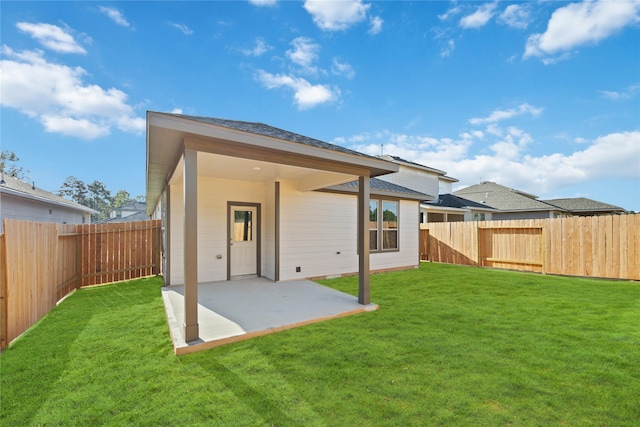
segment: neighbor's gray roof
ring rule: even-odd
[[[458,208],[473,208],[487,210],[495,210],[495,209],[482,203],[478,203],[452,194],[443,194],[439,195],[438,199],[425,204],[429,205],[441,207]]]
[[[370,178],[370,192],[375,195],[377,194],[394,195],[399,198],[405,198],[415,200],[420,200],[420,201],[429,199],[433,197],[432,195],[428,195],[414,190],[376,178]],[[330,190],[345,190],[347,191],[351,190],[356,191],[359,186],[359,181],[352,181],[347,183],[327,188]]]
[[[605,203],[586,198],[562,198],[558,199],[554,199],[544,200],[545,203],[573,212],[588,212],[592,211],[603,212],[625,212],[623,208]]]
[[[95,222],[98,223],[113,223],[130,222],[145,221],[151,218],[144,211],[140,211],[125,217],[115,218],[108,218]]]
[[[28,183],[14,177],[3,174],[2,179],[5,183],[0,183],[0,192],[42,202],[49,203],[61,206],[91,214],[97,214],[98,212],[88,207],[82,205],[58,195],[52,193],[35,186],[35,183]]]
[[[503,211],[564,211],[563,208],[553,206],[538,200],[536,200],[537,196],[513,189],[491,182],[483,182],[483,183],[464,188],[453,192],[454,195],[463,197],[466,199]]]
[[[225,119],[177,114],[167,114],[172,116],[179,117],[195,121],[247,132],[263,136],[276,138],[287,141],[294,142],[353,155],[371,158],[378,158],[360,152],[312,138],[278,128],[258,122],[249,122]]]
[[[133,202],[130,202],[113,209],[113,211],[145,211],[146,209],[146,202],[135,201],[131,201]]]

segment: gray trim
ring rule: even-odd
[[[276,180],[275,185],[275,249],[275,266],[274,279],[277,283],[280,279],[280,182]]]
[[[261,204],[259,203],[239,202],[227,201],[227,220],[226,224],[227,232],[227,280],[231,280],[231,276],[230,272],[231,268],[230,264],[231,262],[231,220],[231,213],[232,207],[238,206],[239,207],[252,207],[256,208],[256,215],[257,217],[255,222],[256,228],[256,273],[258,277],[262,277],[261,270]]]
[[[171,268],[170,263],[166,260],[170,260],[171,242],[171,186],[167,185],[165,188],[166,199],[165,200],[165,210],[166,215],[165,224],[165,246],[163,255],[165,259],[163,264],[165,269],[163,270],[164,282],[166,286],[171,286]]]
[[[363,305],[370,304],[370,261],[369,238],[369,231],[368,227],[369,219],[370,177],[366,176],[360,176],[358,182],[358,198],[357,207],[358,214],[357,227],[358,233],[359,270],[359,281],[358,302]]]
[[[372,196],[372,198],[370,198],[370,202],[374,200],[377,204],[378,213],[377,224],[377,236],[378,238],[376,247],[378,248],[370,253],[374,254],[396,252],[400,252],[400,226],[399,222],[400,214],[400,199],[378,198]],[[384,249],[383,246],[384,235],[383,224],[383,215],[384,211],[383,206],[384,202],[390,202],[397,203],[398,212],[397,213],[397,218],[398,222],[397,227],[397,247],[392,249]]]
[[[198,192],[197,177],[198,171],[197,162],[198,152],[193,150],[185,149],[183,155],[184,159],[183,166],[184,204],[184,300],[185,307],[184,330],[185,342],[199,340],[198,307],[198,229],[197,225],[198,219],[197,207],[198,201]]]

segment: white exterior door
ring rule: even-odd
[[[252,206],[231,206],[229,222],[230,230],[230,247],[229,251],[230,261],[230,277],[257,275],[257,223],[256,207]]]

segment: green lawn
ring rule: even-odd
[[[420,269],[372,276],[372,301],[380,305],[379,311],[323,322],[180,357],[173,355],[160,294],[161,279],[156,278],[78,290],[1,355],[1,426],[75,425],[288,426],[534,425],[637,426],[640,419],[640,283],[543,276],[437,264],[423,264]],[[355,295],[357,291],[357,277],[323,281],[327,285]]]

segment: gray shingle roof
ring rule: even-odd
[[[418,200],[423,200],[431,198],[431,196],[411,189],[376,178],[370,178],[370,189],[372,193],[378,192],[391,193],[395,193],[399,198],[406,197]],[[353,181],[330,188],[333,189],[348,188],[357,189],[359,185],[359,181]]]
[[[431,202],[425,203],[428,205],[455,208],[475,208],[487,210],[496,210],[482,203],[478,203],[452,194],[441,194],[438,199]]]
[[[205,123],[255,134],[308,145],[316,147],[369,158],[378,158],[343,147],[298,134],[258,122],[249,122],[216,118],[176,114],[170,114],[173,116],[179,117],[203,123]]]
[[[589,211],[606,212],[625,212],[623,208],[605,203],[586,198],[562,198],[558,199],[542,200],[546,203],[572,212],[585,212]]]
[[[150,219],[150,216],[146,215],[146,212],[142,211],[125,217],[115,218],[107,218],[96,222],[99,223],[113,223],[130,222],[145,221]]]
[[[28,183],[16,178],[4,174],[1,179],[5,182],[0,185],[0,192],[5,192],[33,199],[64,206],[84,212],[93,214],[97,214],[98,212],[88,207],[82,205],[58,195],[52,193],[35,186],[35,183]]]
[[[550,205],[541,201],[536,200],[537,196],[513,189],[491,182],[483,182],[483,183],[464,188],[454,192],[453,194],[486,206],[492,207],[501,211],[543,211],[558,210],[563,211],[564,209]]]

